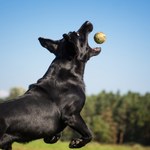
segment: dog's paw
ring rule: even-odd
[[[52,144],[57,142],[60,138],[60,135],[56,135],[52,137],[48,137],[44,138],[44,142],[48,144]]]
[[[72,139],[72,140],[69,145],[69,148],[80,148],[84,146],[86,144],[82,138],[75,138],[77,139]]]

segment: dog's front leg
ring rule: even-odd
[[[72,140],[69,145],[70,148],[78,148],[82,147],[87,144],[87,143],[91,141],[92,137],[91,133],[88,128],[84,121],[80,115],[79,113],[78,115],[76,115],[68,116],[66,121],[67,125],[82,135],[82,137],[81,138],[77,138],[73,139]]]
[[[45,143],[50,144],[56,143],[60,138],[61,136],[61,134],[56,134],[55,136],[51,137],[45,137],[44,140]]]

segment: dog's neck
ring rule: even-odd
[[[58,69],[63,69],[71,73],[77,77],[81,79],[83,79],[84,72],[85,68],[85,63],[83,62],[77,61],[76,59],[68,60],[63,59],[65,60],[59,59],[56,58],[53,62],[54,62],[55,65],[56,63],[56,67],[60,68]]]
[[[64,70],[67,74],[67,72],[71,74],[76,78],[81,79],[79,80],[83,80],[83,78],[85,67],[85,62],[81,62],[76,60],[71,60],[61,59],[55,58],[49,68],[45,75],[42,77],[45,78],[53,76],[57,76],[60,72],[60,70]]]

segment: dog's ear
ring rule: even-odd
[[[71,39],[71,37],[67,34],[63,34],[63,38],[67,41],[70,41]]]
[[[58,46],[60,42],[59,40],[54,41],[54,40],[42,38],[41,37],[38,39],[41,45],[45,48],[49,50],[50,52],[55,54],[56,56],[57,52]]]

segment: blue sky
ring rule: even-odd
[[[89,94],[96,94],[103,90],[115,92],[119,90],[123,93],[130,91],[143,93],[150,92],[150,36],[149,38],[150,30],[150,0],[128,0],[124,1],[118,0],[77,0],[73,1],[67,0],[62,1],[58,0],[53,1],[49,0],[44,0],[40,1],[34,0],[15,0],[11,1],[5,0],[0,0],[0,78],[0,96],[7,94],[10,88],[18,86],[27,89],[29,84],[34,83],[45,73],[51,62],[54,58],[53,54],[51,54],[45,49],[41,47],[38,41],[38,37],[42,36],[42,37],[54,39],[61,39],[63,33],[76,30],[87,20],[91,21],[94,26],[94,30],[89,36],[89,43],[91,47],[101,46],[102,50],[101,54],[96,57],[93,57],[86,65],[85,73],[86,93]],[[107,37],[107,41],[103,44],[99,45],[94,42],[93,37],[95,33],[101,31],[105,33]]]

